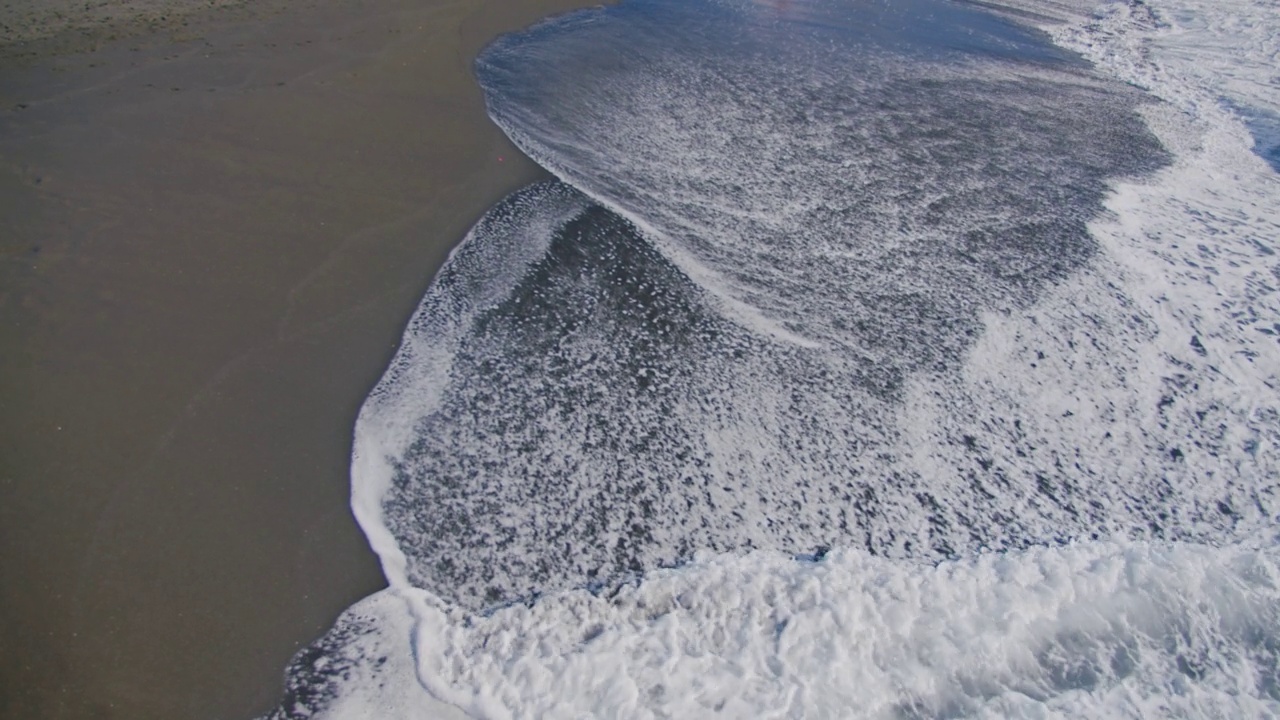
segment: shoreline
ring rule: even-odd
[[[0,432],[11,442],[0,458],[0,482],[10,499],[0,509],[0,715],[53,718],[250,717],[273,708],[282,694],[284,669],[294,652],[318,638],[347,606],[386,584],[350,513],[348,472],[355,415],[397,347],[405,324],[439,266],[477,218],[502,196],[546,174],[518,152],[487,118],[469,63],[491,37],[586,4],[569,0],[441,2],[331,0],[303,5],[283,3],[185,15],[180,32],[168,27],[119,38],[85,54],[64,53],[57,43],[19,62],[0,54],[0,222],[17,230],[0,244],[0,343],[17,351],[0,360]]]

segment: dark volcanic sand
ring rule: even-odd
[[[0,48],[0,381],[0,718],[245,718],[269,708],[279,697],[282,671],[292,652],[319,635],[346,605],[384,584],[347,507],[350,436],[358,406],[387,363],[407,318],[436,268],[474,219],[500,196],[541,174],[486,119],[469,63],[487,38],[575,4],[572,0],[332,1],[193,13],[161,29],[111,30],[119,39],[90,54],[68,55],[85,32]]]

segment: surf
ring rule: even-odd
[[[1171,2],[1078,8],[1061,3],[629,3],[558,17],[494,43],[476,66],[493,118],[523,150],[558,177],[509,196],[476,224],[427,292],[389,369],[364,406],[355,431],[352,503],[392,587],[359,604],[289,670],[291,705],[331,717],[572,716],[927,717],[1181,714],[1208,717],[1277,713],[1276,481],[1280,420],[1276,242],[1280,186],[1245,107],[1266,113],[1277,96],[1256,78],[1280,33],[1261,5]],[[1232,58],[1222,39],[1231,27],[1246,27],[1250,42]]]

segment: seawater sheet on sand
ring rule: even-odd
[[[1088,481],[1135,448],[1126,437],[1109,442],[1033,430],[1039,410],[923,416],[908,395],[920,381],[952,387],[982,329],[983,315],[1025,313],[1046,290],[1087,265],[1098,251],[1085,223],[1101,212],[1109,180],[1153,171],[1168,159],[1135,110],[1145,100],[1134,88],[1094,76],[1083,62],[1028,31],[983,11],[931,0],[886,4],[809,2],[778,11],[753,5],[648,1],[563,18],[496,41],[478,59],[478,74],[493,117],[522,148],[562,179],[506,200],[467,242],[489,256],[473,263],[466,247],[435,286],[440,302],[472,302],[471,282],[498,267],[521,269],[502,297],[474,304],[475,314],[447,330],[437,323],[453,314],[432,309],[397,363],[426,373],[422,382],[397,379],[378,388],[375,415],[406,421],[413,430],[372,458],[392,458],[379,512],[405,557],[408,582],[474,608],[677,563],[699,549],[804,551],[853,543],[881,555],[946,557],[981,547],[1011,547],[1091,532],[1146,530],[1166,508],[1153,501],[1125,513],[1113,512],[1125,495],[1149,495],[1149,476],[1106,485]],[[1196,504],[1181,502],[1212,533],[1227,521],[1215,504],[1257,505],[1219,485]],[[919,468],[914,453],[938,444],[959,446],[942,468]],[[1140,338],[1123,307],[1120,327],[1103,329],[1123,351]],[[542,228],[563,217],[533,262],[526,262],[530,227]],[[1166,448],[1147,448],[1142,459],[1178,469]],[[911,438],[924,421],[939,424],[937,441]],[[959,398],[956,407],[981,412],[990,406]],[[493,260],[497,248],[519,249],[516,257]],[[454,350],[439,354],[456,330]]]
[[[1280,407],[1280,186],[1256,118],[1275,112],[1280,99],[1273,75],[1280,21],[1268,4],[1177,1],[1082,8],[1024,1],[986,9],[954,3],[632,3],[562,17],[495,43],[478,65],[493,116],[524,150],[562,179],[520,191],[487,214],[441,272],[357,424],[352,503],[393,587],[353,607],[329,636],[296,659],[280,715],[346,717],[703,717],[1157,716],[1238,717],[1280,713],[1276,512]],[[1056,47],[1025,27],[1039,23]]]

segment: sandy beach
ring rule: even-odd
[[[0,646],[0,716],[8,718],[246,718],[268,710],[279,698],[284,667],[293,652],[319,636],[346,606],[384,584],[377,565],[348,510],[350,436],[359,405],[386,365],[411,311],[450,248],[494,200],[543,174],[489,123],[470,71],[472,57],[493,36],[578,4],[569,0],[327,0],[291,3],[121,2],[84,6],[13,1],[0,12],[0,292]]]

